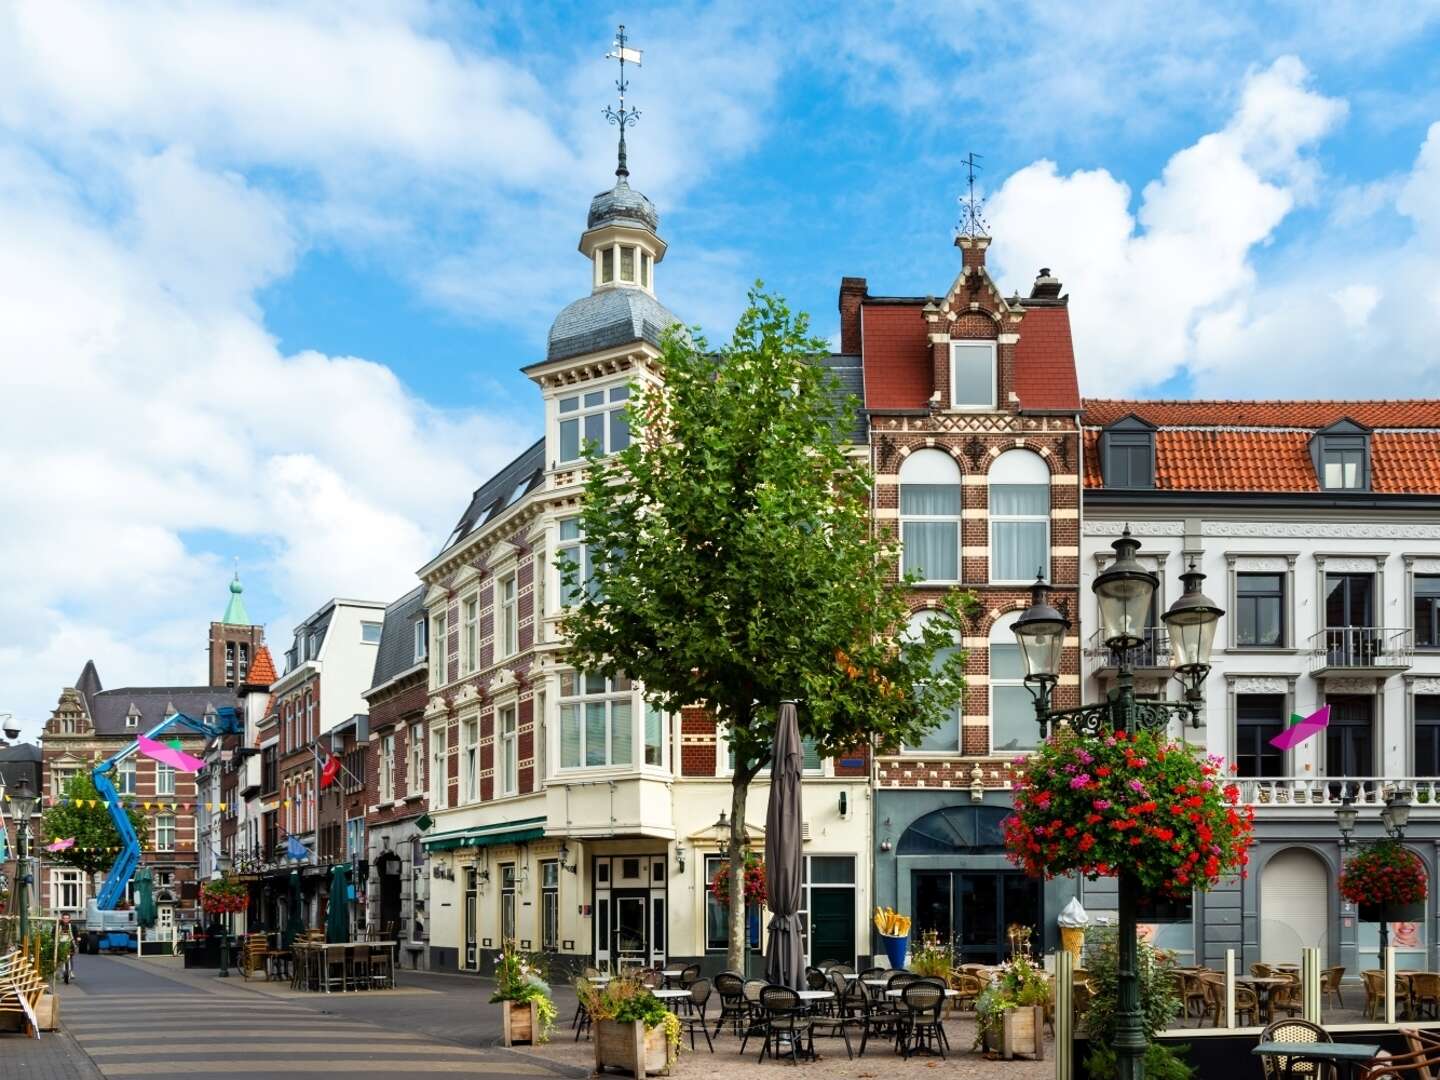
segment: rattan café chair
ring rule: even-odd
[[[1296,1077],[1311,1080],[1329,1080],[1334,1074],[1334,1068],[1315,1061],[1300,1059],[1291,1061],[1287,1055],[1268,1054],[1261,1057],[1264,1080],[1289,1080]],[[1329,1033],[1320,1025],[1301,1019],[1288,1018],[1271,1022],[1262,1032],[1258,1042],[1299,1043],[1323,1043],[1334,1042]]]

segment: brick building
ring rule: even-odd
[[[47,804],[63,795],[69,779],[122,750],[177,711],[202,720],[220,708],[237,704],[236,684],[104,689],[94,662],[87,662],[73,686],[64,689],[42,733],[43,793]],[[140,864],[152,870],[161,927],[176,919],[183,928],[198,919],[199,815],[203,816],[207,796],[197,776],[180,772],[136,753],[124,761],[111,779],[119,793],[131,800],[147,819],[150,837]],[[40,877],[42,903],[52,912],[68,911],[83,919],[87,902],[100,885],[81,872],[45,861]],[[208,671],[225,673],[227,643],[263,641],[262,627],[224,621],[210,625]],[[205,739],[181,727],[164,732],[166,742],[177,738],[186,752],[199,757],[205,753]],[[244,614],[235,590],[227,614]]]
[[[387,607],[371,685],[364,695],[369,706],[366,769],[367,919],[386,939],[402,941],[401,959],[416,968],[428,967],[429,918],[427,863],[417,822],[429,807],[426,777],[427,729],[424,713],[428,698],[427,651],[429,638],[424,609],[424,588],[419,586]]]
[[[1010,807],[1010,770],[1016,757],[1037,744],[1039,733],[1011,626],[1026,605],[1037,572],[1052,586],[1051,601],[1077,623],[1081,446],[1078,393],[1067,304],[1060,281],[1042,269],[1027,297],[1005,296],[985,267],[990,238],[977,232],[956,238],[963,265],[942,297],[872,297],[862,278],[844,278],[840,286],[841,356],[831,361],[859,366],[868,421],[876,526],[900,541],[898,572],[920,576],[911,598],[912,621],[921,621],[945,591],[964,588],[978,596],[980,612],[964,637],[968,690],[960,707],[916,745],[875,762],[875,901],[914,914],[915,932],[933,930],[962,942],[967,961],[1000,960],[1009,923],[1031,924],[1052,944],[1055,912],[1074,891],[1068,882],[1037,883],[1012,870],[1001,851],[999,825]],[[1056,705],[1079,705],[1079,629],[1066,639]]]

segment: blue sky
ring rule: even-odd
[[[589,197],[612,182],[614,133],[601,116],[615,72],[602,58],[621,19],[646,58],[631,87],[643,115],[630,140],[631,182],[657,202],[670,252],[657,274],[657,292],[677,314],[722,338],[756,277],[813,315],[816,333],[834,335],[839,277],[865,275],[874,293],[943,293],[959,265],[951,240],[967,151],[983,154],[982,182],[1002,286],[1024,292],[1039,265],[1052,266],[1070,293],[1083,391],[1093,396],[1440,396],[1440,86],[1440,4],[1058,4],[772,5],[762,13],[719,5],[486,5],[430,0],[379,3],[54,4],[21,0],[0,15],[0,285],[0,369],[9,416],[0,437],[0,504],[12,525],[0,542],[0,707],[34,726],[90,656],[109,685],[197,681],[206,623],[223,609],[230,560],[239,556],[251,611],[282,647],[289,628],[332,594],[397,597],[448,532],[471,489],[539,432],[538,394],[517,370],[540,357],[552,315],[589,287],[576,245]]]

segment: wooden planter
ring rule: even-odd
[[[518,1044],[534,1045],[538,1044],[539,1023],[536,1006],[533,1001],[523,1002],[504,1001],[500,1003],[502,1014],[502,1045],[507,1047]]]
[[[1044,1034],[1044,1006],[1028,1006],[1006,1010],[999,1019],[989,1024],[983,1029],[983,1050],[999,1052],[1004,1059],[1011,1060],[1018,1055],[1031,1055],[1037,1061],[1043,1060]]]
[[[596,1073],[610,1067],[622,1069],[639,1080],[649,1074],[667,1073],[673,1060],[663,1024],[647,1030],[640,1021],[623,1022],[612,1020],[602,1020],[594,1022],[593,1033]]]

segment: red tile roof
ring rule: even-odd
[[[1066,307],[1034,307],[1028,309],[1020,324],[1020,335],[1016,350],[1015,388],[1022,410],[1062,410],[1079,411],[1081,406],[1068,313]]]
[[[1236,400],[1232,401],[1198,400],[1191,401],[1102,399],[1086,398],[1083,403],[1085,424],[1102,427],[1133,413],[1158,426],[1209,426],[1321,428],[1347,417],[1370,428],[1440,428],[1440,400],[1351,400],[1319,401]],[[1028,325],[1032,312],[1022,325]]]
[[[268,646],[262,643],[257,648],[245,680],[251,684],[267,686],[277,681],[278,676]]]
[[[864,304],[861,312],[865,395],[865,406],[869,409],[894,409],[925,408],[934,389],[932,355],[921,301],[912,305]]]
[[[1085,487],[1095,489],[1103,487],[1098,449],[1100,428],[1132,413],[1160,427],[1156,434],[1156,486],[1157,490],[1291,492],[1318,492],[1320,488],[1308,448],[1311,432],[1346,417],[1376,429],[1371,436],[1372,491],[1383,494],[1440,494],[1440,401],[1154,402],[1085,400]],[[1396,428],[1424,428],[1419,431],[1386,430]],[[1270,430],[1266,428],[1298,428],[1302,430]]]

